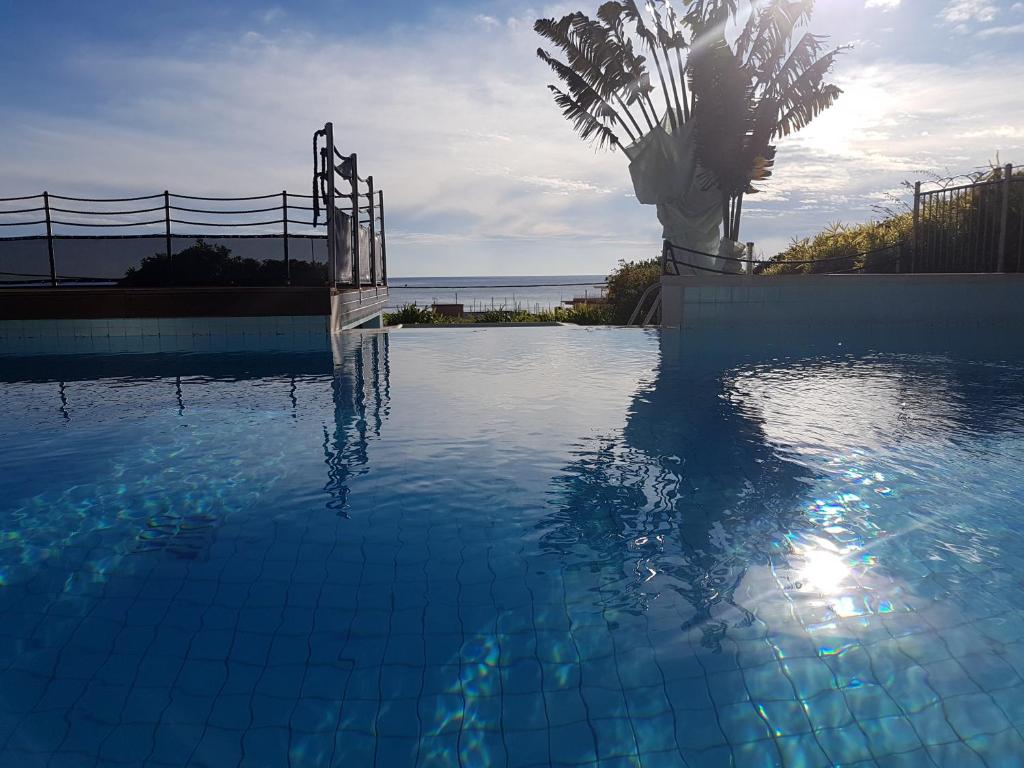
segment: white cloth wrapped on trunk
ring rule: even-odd
[[[722,254],[719,249],[722,242],[719,232],[722,221],[721,195],[716,186],[704,190],[695,151],[692,122],[684,125],[674,132],[666,116],[661,123],[636,142],[622,149],[630,161],[629,170],[638,202],[655,206],[658,217],[663,226],[663,238],[674,245],[709,254],[733,256],[735,244]],[[679,261],[710,269],[725,271],[738,271],[739,263],[678,250],[674,254]],[[680,265],[680,274],[700,274],[700,270],[692,270]]]

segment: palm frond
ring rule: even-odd
[[[675,49],[678,54],[676,37],[670,33],[662,21],[662,17],[653,1],[649,0],[647,7],[648,11],[655,21],[655,29],[658,42],[662,49],[665,60],[666,67],[668,71],[672,97],[674,101],[676,113],[676,118],[679,124],[684,123],[684,117],[674,70],[670,60],[670,51]]]
[[[645,23],[643,15],[634,0],[623,0],[618,4],[621,8],[620,16],[632,23],[639,38],[647,47],[650,52],[658,74],[664,101],[671,125],[674,131],[678,126],[678,121],[671,105],[670,91],[666,82],[658,51],[661,46],[657,36]],[[669,66],[667,51],[661,48],[666,57],[665,66]]]
[[[574,129],[584,141],[593,141],[598,148],[613,147],[620,144],[619,140],[615,133],[601,122],[568,94],[562,91],[552,84],[547,87],[554,96],[554,100],[561,109],[564,117],[571,123]]]
[[[759,70],[776,66],[780,63],[796,28],[807,22],[813,9],[813,0],[770,0],[767,4],[756,10],[752,5],[750,17],[736,41],[736,52],[744,60]]]
[[[620,86],[615,72],[605,72],[600,61],[600,56],[594,53],[592,42],[580,39],[573,29],[574,13],[557,20],[551,19],[538,19],[534,25],[534,31],[551,42],[561,50],[566,58],[567,64],[595,90],[606,98]]]
[[[833,104],[842,92],[837,86],[829,84],[821,87],[821,89],[810,94],[794,104],[779,117],[774,136],[787,136],[801,129],[807,125],[818,115]]]
[[[633,142],[638,136],[632,133],[622,118],[612,105],[582,77],[570,67],[551,56],[542,49],[538,48],[537,56],[546,63],[567,86],[569,94],[575,102],[588,112],[600,118],[616,120]]]
[[[751,85],[749,75],[731,49],[724,37],[720,36],[692,54],[689,61],[690,87],[695,94],[697,107],[693,115],[696,152],[703,169],[702,181],[707,189],[718,186],[725,195],[739,194],[749,183],[743,166],[744,148],[750,128]]]
[[[811,67],[817,59],[827,38],[807,32],[792,47],[788,56],[784,59],[780,59],[781,63],[771,71],[759,71],[758,76],[759,82],[763,83],[766,92],[776,94],[780,93],[794,82],[802,72]]]

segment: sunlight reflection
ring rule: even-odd
[[[824,549],[813,549],[800,553],[805,561],[803,566],[799,571],[800,580],[822,594],[828,595],[835,594],[842,586],[850,574],[850,569],[838,554]]]

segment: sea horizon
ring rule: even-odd
[[[523,308],[535,311],[564,305],[565,301],[578,297],[599,295],[603,293],[606,275],[592,273],[569,275],[504,275],[468,276],[446,275],[411,277],[389,277],[388,309],[412,304],[427,306],[436,303],[462,303],[466,310],[501,309]]]

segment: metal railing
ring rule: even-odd
[[[111,275],[62,275],[57,251],[62,243],[115,243],[131,240],[152,240],[160,242],[167,260],[173,275],[175,240],[231,240],[280,239],[283,284],[290,284],[293,259],[290,249],[294,240],[325,240],[327,235],[314,232],[311,218],[305,218],[312,196],[282,191],[277,193],[239,197],[220,197],[179,194],[168,191],[135,197],[75,197],[44,192],[38,194],[11,198],[0,198],[0,245],[45,240],[48,266],[48,273],[7,269],[4,252],[0,252],[0,278],[26,278],[0,280],[0,286],[46,283],[54,287],[91,283],[115,283],[118,279]],[[103,262],[94,258],[94,271],[105,271]],[[77,261],[76,254],[69,249],[67,262]],[[34,201],[40,204],[24,206],[24,201]],[[17,234],[4,236],[9,231]]]
[[[785,259],[757,260],[751,257],[741,258],[709,253],[681,246],[665,240],[661,253],[662,275],[683,275],[686,268],[703,273],[740,276],[760,275],[764,269],[775,265],[813,267],[816,274],[851,274],[861,272],[900,272],[904,257],[905,246],[899,243],[870,250],[816,259],[789,260]],[[736,266],[722,269],[694,263],[693,256],[717,260],[711,263],[721,263],[723,267]]]
[[[1024,266],[1024,176],[1014,176],[1012,165],[1008,164],[991,174],[992,178],[959,185],[923,190],[921,181],[915,184],[913,211],[912,259],[908,270],[915,272],[1020,272]]]
[[[185,283],[175,261],[194,256],[197,245],[220,255],[221,261],[244,241],[259,259],[245,259],[251,285],[291,285],[297,268],[301,284],[340,285],[387,285],[383,191],[374,188],[372,176],[365,180],[358,176],[354,154],[345,159],[334,147],[331,123],[316,135],[327,133],[330,155],[344,158],[330,175],[330,189],[314,167],[313,195],[284,191],[258,195],[219,197],[164,192],[130,197],[86,197],[55,194],[47,191],[36,194],[0,198],[0,287],[43,285],[62,287],[123,283],[145,266],[168,285],[202,285],[203,276],[190,275]],[[340,219],[335,177],[349,161],[355,181],[350,220],[359,224],[349,227],[354,268],[341,275],[338,270]],[[321,202],[327,211],[328,230],[318,229]],[[309,242],[309,258],[302,258],[295,250],[297,244]],[[360,264],[360,251],[369,251],[369,264]],[[210,284],[221,285],[224,276],[210,275]],[[368,187],[365,192],[358,188],[360,182]],[[159,250],[146,252],[154,244]],[[45,255],[39,250],[45,243]]]
[[[387,285],[386,243],[383,193],[375,189],[373,176],[360,177],[357,153],[344,154],[336,147],[333,123],[328,122],[313,134],[313,226],[318,223],[321,203],[324,209],[327,227],[327,247],[332,283],[351,285],[359,289],[365,282],[369,285]],[[338,187],[348,187],[348,192],[340,191]]]

